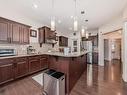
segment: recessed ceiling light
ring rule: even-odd
[[[81,14],[84,15],[85,13],[85,11],[81,11]]]
[[[87,18],[85,21],[86,22],[88,22]]]
[[[33,4],[34,9],[35,8],[38,8],[38,5],[37,4]]]
[[[58,20],[59,25],[61,22],[61,20]]]

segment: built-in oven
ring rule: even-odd
[[[11,56],[15,56],[16,54],[16,50],[14,49],[0,49],[0,57]]]

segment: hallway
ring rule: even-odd
[[[84,73],[79,80],[73,89],[70,95],[127,95],[127,84],[125,85],[126,84],[122,81],[121,74],[120,64],[122,64],[117,60],[113,60],[111,63],[107,62],[105,62],[105,67],[101,67],[96,65],[88,65],[87,72],[84,72]]]

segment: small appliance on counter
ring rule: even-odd
[[[69,47],[65,47],[64,50],[64,55],[69,55],[70,51],[70,48]]]
[[[14,49],[0,49],[0,57],[13,56],[17,55],[16,54],[16,50]]]
[[[58,72],[54,70],[50,69],[48,71],[44,72],[43,77],[44,90],[43,95],[65,95],[65,77],[64,73]]]
[[[35,54],[36,50],[31,46],[28,46],[27,49],[27,54]]]

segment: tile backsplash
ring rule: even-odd
[[[50,48],[50,50],[55,49],[51,47],[53,46],[49,44],[43,44],[41,48],[40,45],[37,43],[30,43],[32,44],[27,45],[23,45],[9,44],[0,44],[0,48],[9,49],[15,49],[18,55],[19,54],[27,54],[27,47],[30,46],[28,45],[33,46],[34,49],[36,49],[36,53],[41,52],[47,52]]]

